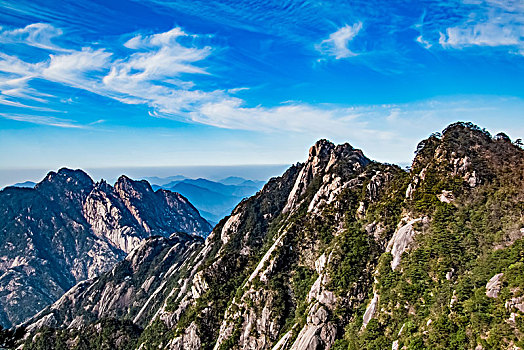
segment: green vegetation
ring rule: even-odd
[[[39,330],[37,334],[33,337],[28,338],[24,345],[24,349],[33,350],[68,350],[93,349],[110,350],[114,349],[123,350],[134,349],[138,339],[142,330],[129,321],[121,321],[114,319],[103,319],[82,329],[60,329],[44,328]]]
[[[416,225],[417,234],[412,250],[403,254],[400,266],[394,272],[390,266],[392,255],[384,252],[378,261],[375,290],[380,296],[379,311],[364,330],[360,330],[360,318],[354,318],[345,328],[344,336],[336,342],[334,349],[382,349],[390,347],[397,340],[399,348],[416,349],[473,349],[480,345],[485,349],[498,349],[524,346],[523,313],[505,304],[507,300],[524,295],[524,243],[520,236],[520,228],[524,226],[522,175],[523,154],[510,143],[501,138],[493,140],[486,131],[476,128],[463,130],[466,124],[451,126],[441,135],[434,135],[420,145],[412,173],[417,174],[424,168],[424,179],[416,189],[412,201],[404,202],[404,209],[416,217],[427,216],[430,223]],[[464,157],[468,155],[473,168],[479,170],[474,188],[463,179],[464,174],[453,170],[447,157]],[[496,273],[503,273],[501,289],[497,298],[486,297],[486,283]],[[442,203],[437,197],[443,190],[451,191],[456,199],[450,203]],[[485,159],[491,159],[489,167]]]

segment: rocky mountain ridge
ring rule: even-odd
[[[450,349],[515,349],[524,347],[524,316],[522,302],[524,291],[524,206],[524,151],[503,134],[494,136],[470,123],[456,123],[420,142],[410,173],[393,165],[374,162],[348,144],[336,146],[323,139],[311,148],[306,162],[294,165],[281,176],[270,180],[258,194],[243,201],[215,227],[204,243],[180,266],[178,274],[162,279],[167,287],[150,307],[152,312],[140,321],[137,333],[125,333],[127,341],[119,348],[214,349]],[[55,345],[67,342],[79,347],[75,328],[63,329],[34,330],[23,346],[27,349],[42,349],[38,341],[51,339]],[[95,331],[89,325],[78,325],[80,332],[88,332],[93,339],[106,339],[103,329]],[[128,318],[117,316],[114,322],[133,321]],[[118,275],[110,284],[126,278]],[[110,312],[99,317],[115,317]]]
[[[0,279],[0,322],[4,327],[18,324],[58,298],[76,283],[92,278],[109,269],[147,238],[155,235],[168,236],[177,231],[206,236],[211,229],[210,225],[201,217],[196,209],[181,195],[167,191],[153,191],[147,182],[134,181],[124,176],[120,177],[114,187],[103,181],[96,183],[83,171],[63,168],[56,172],[50,172],[34,189],[9,187],[0,192],[0,263],[3,273]]]

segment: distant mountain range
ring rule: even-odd
[[[152,189],[164,189],[180,193],[190,201],[199,211],[205,219],[214,224],[218,223],[221,219],[230,214],[232,210],[242,199],[253,195],[263,187],[264,181],[248,180],[241,177],[236,177],[232,176],[216,181],[212,181],[204,178],[190,179],[180,175],[163,178],[155,177],[144,178],[152,183]]]

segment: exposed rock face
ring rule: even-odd
[[[524,297],[520,296],[522,297],[514,297],[506,301],[505,306],[506,309],[510,310],[514,309],[515,310],[519,310],[519,311],[524,313]]]
[[[194,321],[186,330],[182,335],[173,339],[168,345],[167,349],[178,350],[197,350],[201,349],[200,339],[197,333],[198,329]]]
[[[87,174],[80,170],[64,169],[49,173],[34,189],[8,187],[0,192],[0,266],[4,274],[0,277],[0,324],[5,327],[20,323],[57,299],[77,282],[95,277],[107,270],[148,237],[155,235],[167,236],[180,231],[205,236],[212,229],[187,200],[178,194],[165,191],[153,192],[147,182],[137,182],[123,176],[119,179],[114,188],[104,181],[95,184]]]
[[[293,344],[290,349],[295,350],[308,349],[306,350],[329,349],[334,342],[336,335],[336,326],[332,322],[328,322],[328,313],[325,308],[316,302],[310,310],[308,314],[307,324],[298,335],[296,340]]]
[[[440,201],[446,203],[450,203],[454,201],[455,197],[451,191],[442,190],[442,192],[441,194],[437,196]]]
[[[410,246],[413,241],[414,236],[416,232],[413,227],[414,223],[423,222],[423,218],[419,218],[411,220],[407,216],[400,222],[402,223],[407,221],[408,222],[401,226],[396,230],[388,244],[386,249],[393,255],[393,259],[391,263],[392,268],[394,271],[399,264],[401,260],[402,253],[408,250]]]
[[[40,312],[25,324],[29,332],[44,326],[51,327],[58,327],[78,328],[103,318],[120,318],[133,319],[135,324],[144,326],[160,306],[170,291],[166,285],[165,280],[178,273],[185,261],[198,253],[203,243],[203,239],[182,233],[175,233],[170,238],[156,237],[145,239],[124,259],[107,272],[94,279],[83,281],[73,287],[58,300]]]
[[[492,298],[497,298],[501,288],[502,283],[501,280],[503,273],[499,273],[495,275],[487,282],[486,287],[486,296]]]
[[[314,178],[322,178],[323,174],[327,173],[336,168],[341,169],[341,175],[360,172],[371,161],[359,150],[355,150],[350,144],[335,145],[326,140],[321,140],[309,149],[309,158],[301,170],[288,197],[287,202],[283,210],[284,213],[290,211],[298,206],[300,201],[300,197],[303,196]],[[341,178],[336,176],[323,177],[323,186],[328,187],[317,192],[318,196],[311,202],[310,211],[318,204],[322,197],[326,197],[326,194],[330,194],[332,200],[338,194],[332,190],[342,189]],[[329,202],[329,196],[323,200]]]
[[[365,328],[374,315],[377,310],[377,306],[379,299],[379,294],[375,293],[363,316],[363,322],[362,327]]]

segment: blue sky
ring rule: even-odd
[[[338,142],[349,142],[376,160],[408,163],[419,140],[457,120],[472,121],[494,133],[504,131],[513,138],[524,137],[524,3],[520,0],[368,1],[167,1],[163,0],[119,1],[78,0],[72,1],[4,0],[0,3],[0,170],[37,168],[54,169],[63,166],[87,168],[100,167],[141,167],[258,164],[285,164],[303,160],[309,146],[321,137]]]

